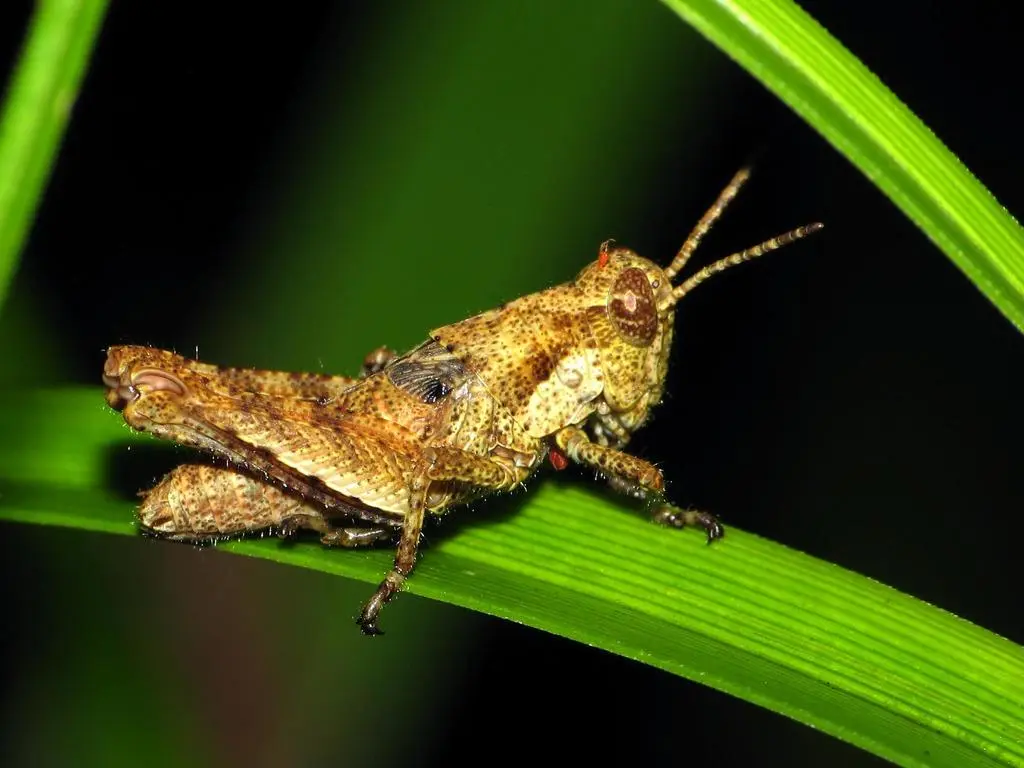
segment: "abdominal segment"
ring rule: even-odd
[[[138,512],[138,519],[144,532],[165,538],[198,541],[246,534],[270,528],[309,527],[305,524],[294,525],[298,521],[323,521],[325,513],[323,508],[272,485],[231,468],[197,464],[187,464],[174,469],[159,484],[146,494]]]

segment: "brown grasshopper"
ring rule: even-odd
[[[367,358],[360,378],[215,367],[162,350],[131,346],[111,347],[103,370],[108,402],[131,426],[226,459],[227,466],[187,464],[171,472],[146,496],[138,513],[142,529],[153,535],[191,542],[274,528],[286,535],[302,529],[317,531],[326,546],[356,547],[399,538],[393,566],[356,620],[366,634],[378,634],[378,613],[400,588],[413,569],[424,518],[486,494],[510,490],[524,483],[548,457],[557,469],[574,460],[603,474],[616,490],[650,502],[655,521],[671,526],[700,525],[711,542],[724,534],[713,514],[678,508],[664,501],[662,473],[656,466],[621,450],[662,397],[672,337],[675,303],[715,273],[765,254],[822,228],[820,223],[798,228],[707,266],[676,286],[671,283],[748,177],[746,168],[733,178],[666,268],[606,243],[574,281],[516,299],[501,307],[431,332],[428,341],[399,357],[381,348]]]

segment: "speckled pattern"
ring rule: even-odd
[[[350,515],[339,515],[282,488],[254,477],[232,466],[218,466],[210,464],[185,464],[174,469],[155,487],[145,494],[138,513],[140,529],[145,534],[175,540],[202,543],[254,533],[273,532],[284,539],[305,528],[319,533],[321,541],[326,546],[360,547],[395,538],[396,527],[354,524]]]
[[[154,488],[146,494],[138,515],[140,525],[144,532],[173,539],[196,540],[221,538],[282,526],[284,521],[306,507],[320,515],[319,509],[307,504],[302,498],[289,495],[277,487],[230,468],[187,463],[173,470]]]
[[[659,315],[655,301],[671,301],[671,287],[658,266],[626,249],[613,249],[582,271],[575,281],[517,299],[500,308],[430,332],[432,336],[482,381],[496,401],[505,405],[518,425],[533,438],[551,438],[561,427],[586,424],[594,413],[607,408],[614,418],[635,428],[643,423],[651,406],[659,400],[669,349],[674,314],[670,308]]]
[[[432,331],[427,342],[399,357],[383,347],[367,355],[360,378],[221,368],[150,347],[111,347],[104,370],[108,401],[134,427],[226,459],[230,467],[188,465],[173,472],[145,498],[139,515],[145,531],[170,538],[196,540],[275,527],[287,533],[304,527],[318,532],[327,545],[358,546],[400,534],[394,567],[358,617],[365,633],[377,634],[377,615],[413,568],[424,515],[441,513],[476,496],[512,489],[526,481],[548,455],[558,469],[570,460],[590,466],[608,478],[614,489],[654,503],[654,519],[669,525],[701,524],[712,539],[722,534],[712,515],[682,510],[662,502],[664,480],[658,468],[621,450],[662,397],[677,300],[709,276],[818,230],[820,225],[802,228],[711,264],[677,287],[670,280],[747,177],[742,170],[699,223],[668,271],[628,250],[605,244],[574,281],[511,301],[501,307]]]

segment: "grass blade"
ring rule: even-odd
[[[4,299],[23,244],[54,161],[107,6],[107,0],[44,0],[38,3],[16,70],[4,98],[3,114],[0,118],[0,275],[0,306]]]
[[[745,68],[816,129],[870,179],[952,260],[1018,329],[1024,329],[1024,231],[988,191],[939,140],[874,74],[796,4],[787,0],[736,0],[725,3],[712,0],[663,0],[674,11]]]
[[[841,568],[732,528],[723,543],[708,548],[697,532],[681,533],[651,525],[591,486],[548,481],[526,496],[513,496],[490,507],[506,507],[501,519],[462,514],[451,525],[436,528],[408,591],[557,633],[717,688],[807,723],[901,764],[941,766],[1024,764],[1024,653],[1019,646],[927,604]],[[0,406],[0,432],[28,436],[24,444],[0,447],[0,519],[132,535],[132,499],[114,497],[107,488],[104,456],[125,457],[119,442],[152,442],[133,435],[103,405],[99,390],[11,393]],[[376,583],[389,565],[391,552],[331,552],[314,543],[287,544],[269,538],[220,545],[228,551]]]

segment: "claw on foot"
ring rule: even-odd
[[[284,540],[292,540],[296,538],[302,528],[298,521],[290,518],[282,520],[276,531],[277,537]]]
[[[398,592],[405,579],[404,575],[393,569],[387,575],[374,594],[365,605],[356,621],[364,635],[375,636],[384,634],[378,625],[379,614],[384,605]]]
[[[724,528],[716,516],[708,512],[698,510],[682,509],[664,503],[655,508],[652,512],[652,519],[659,524],[677,528],[682,528],[686,526],[699,526],[705,531],[708,544],[723,537],[725,532]]]
[[[385,634],[378,626],[375,618],[371,619],[365,616],[365,611],[357,618],[356,622],[364,636],[379,636]]]

